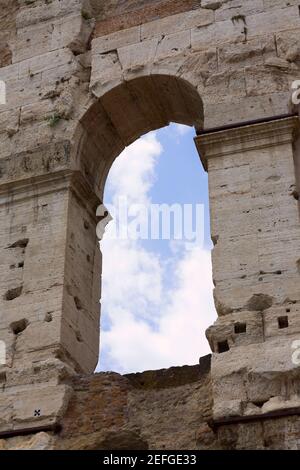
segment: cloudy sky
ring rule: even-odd
[[[112,236],[115,220],[108,225],[101,247],[103,254],[103,276],[100,361],[97,370],[112,370],[123,373],[198,363],[199,357],[210,352],[204,333],[206,328],[214,322],[216,315],[212,298],[212,281],[210,251],[207,174],[203,171],[193,141],[194,129],[174,124],[168,127],[144,136],[129,147],[117,158],[110,172],[106,185],[104,204],[117,206],[121,198],[126,197],[133,214],[137,214],[135,206],[142,203],[147,209],[154,204],[203,204],[205,209],[204,228],[204,243],[193,244],[171,240],[114,239]]]

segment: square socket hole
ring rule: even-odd
[[[282,317],[278,317],[278,328],[281,329],[287,328],[289,327],[289,323],[288,316],[280,316]]]
[[[228,341],[226,340],[224,341],[218,342],[218,353],[223,353],[229,351],[230,347],[229,349]]]
[[[246,323],[235,323],[234,328],[234,330],[235,334],[239,334],[246,333],[247,326]]]

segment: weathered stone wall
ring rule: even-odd
[[[18,436],[0,440],[0,449],[7,450],[23,449],[120,450],[221,450],[235,449],[239,450],[252,449],[268,450],[273,449],[299,449],[300,429],[300,418],[295,414],[282,417],[271,416],[242,423],[231,422],[226,425],[214,426],[212,420],[212,389],[209,360],[206,356],[201,365],[158,371],[151,371],[123,376],[113,373],[102,373],[87,377],[78,376],[71,383],[73,393],[61,423],[61,428],[54,432],[40,432],[26,436]]]
[[[17,0],[4,0],[1,2],[0,21],[0,67],[4,67],[10,65],[12,60],[12,52],[10,46],[10,44],[14,41],[16,32],[16,16],[18,5]]]
[[[299,366],[292,361],[292,343],[299,338],[299,271],[300,249],[299,200],[299,118],[291,100],[291,83],[300,77],[299,0],[172,0],[131,1],[69,0],[2,0],[0,14],[0,80],[6,81],[7,99],[0,107],[0,340],[5,342],[7,350],[6,364],[0,365],[0,433],[6,438],[3,447],[87,447],[91,441],[96,449],[107,446],[146,446],[150,448],[295,448],[299,447]],[[176,381],[162,379],[160,374],[145,375],[145,381],[156,384],[149,388],[141,386],[136,379],[103,374],[90,378],[76,375],[92,373],[98,358],[101,257],[96,238],[96,207],[100,203],[108,170],[123,148],[148,131],[167,125],[171,121],[195,126],[197,133],[196,144],[209,177],[216,307],[220,318],[207,334],[213,352],[211,372],[178,384],[183,372],[174,370]],[[175,429],[175,418],[185,414],[182,430]],[[44,433],[27,437],[17,436],[33,428]],[[71,423],[82,417],[79,433]],[[107,411],[107,396],[116,396]],[[60,434],[55,434],[58,424],[63,425]],[[163,410],[163,422],[157,418]]]
[[[139,1],[109,2],[101,2],[95,0],[91,2],[93,14],[97,20],[94,35],[103,35],[142,24],[158,18],[162,18],[179,13],[189,11],[193,9],[199,8],[201,4],[201,0],[169,0],[165,1],[157,0],[148,1],[143,0]]]
[[[100,31],[101,21],[96,22],[95,35],[100,35],[101,39],[95,39],[91,45],[97,55],[102,51],[108,55],[106,59],[109,64],[109,51],[118,50],[121,70],[132,78],[132,68],[139,66],[141,75],[145,73],[145,66],[150,67],[152,75],[164,70],[169,74],[185,77],[195,84],[206,106],[205,113],[206,127],[210,127],[279,114],[289,111],[289,96],[291,82],[295,77],[299,62],[299,51],[296,37],[299,26],[299,11],[297,2],[249,1],[240,1],[203,2],[197,9],[196,2],[180,2],[182,7],[186,4],[188,11],[176,11],[176,7],[163,18],[162,12],[155,18],[150,17],[138,19],[137,12],[142,11],[142,6],[129,14],[135,19],[134,28],[126,28],[126,32],[116,34],[113,21],[117,14],[109,18],[112,35],[106,35],[110,29]],[[110,79],[115,79],[118,73],[116,64],[111,71]],[[135,50],[134,63],[130,63],[130,52]],[[157,2],[146,2],[149,7],[154,3],[158,9]],[[160,8],[165,7],[168,2],[160,2]],[[94,63],[96,68],[99,59],[95,56]]]
[[[13,449],[21,446],[38,448],[42,447],[60,449],[191,449],[198,447],[213,447],[218,439],[206,423],[211,417],[211,398],[209,364],[209,357],[202,366],[185,367],[159,371],[151,371],[140,374],[133,374],[123,377],[114,373],[102,373],[87,377],[77,377],[72,381],[73,394],[62,422],[62,429],[58,434],[46,433],[21,438],[16,437],[0,441],[0,447]]]

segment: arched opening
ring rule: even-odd
[[[141,136],[151,131],[167,126],[172,122],[194,127],[198,129],[203,129],[203,102],[195,87],[183,79],[165,75],[151,75],[134,79],[117,85],[94,102],[89,108],[80,121],[80,128],[77,133],[79,140],[76,149],[76,162],[83,170],[86,177],[100,198],[103,199],[104,186],[110,167],[117,156],[129,145]]]
[[[127,373],[197,364],[200,357],[211,352],[204,332],[216,319],[213,297],[212,273],[210,252],[211,246],[208,207],[208,178],[199,160],[199,156],[193,143],[194,130],[190,127],[172,124],[167,127],[147,134],[125,149],[113,164],[108,176],[104,193],[104,204],[114,218],[107,227],[100,245],[103,258],[102,278],[100,356],[97,371],[113,371]]]
[[[75,158],[77,165],[96,194],[103,202],[105,183],[113,163],[125,148],[129,149],[131,144],[138,143],[138,139],[149,132],[164,128],[171,123],[188,126],[198,130],[203,129],[203,103],[195,87],[183,79],[165,75],[150,75],[114,85],[111,90],[94,100],[80,121],[80,128],[76,135],[77,141]],[[130,163],[122,168],[125,176],[131,172]],[[193,263],[193,270],[186,274],[194,277],[198,276]],[[188,166],[189,161],[182,158],[182,164]],[[194,131],[188,137],[193,144]],[[184,298],[180,298],[183,309]],[[199,171],[202,165],[198,159]],[[199,331],[199,344],[201,339],[201,332]],[[199,272],[199,278],[204,274]],[[210,263],[209,255],[206,256]],[[199,357],[201,353],[199,346]]]

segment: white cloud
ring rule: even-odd
[[[122,373],[167,367],[174,365],[193,364],[197,363],[200,356],[209,353],[209,348],[203,332],[214,321],[216,316],[212,298],[211,262],[209,252],[199,248],[187,250],[184,245],[173,252],[169,260],[163,259],[156,253],[146,250],[139,240],[113,240],[107,235],[101,243],[103,254],[103,284],[102,313],[105,326],[101,331],[101,352],[100,361],[101,369],[112,369]],[[155,165],[163,150],[155,132],[151,133],[126,149],[113,166],[109,176],[107,189],[113,201],[125,193],[133,204],[141,201],[145,204],[150,204],[149,191],[155,180]]]
[[[147,194],[155,180],[155,175],[154,171],[156,160],[162,152],[162,147],[156,136],[156,132],[148,134],[135,142],[131,146],[127,147],[115,161],[110,171],[107,183],[107,188],[110,193],[113,193],[113,201],[120,196],[127,195],[130,203],[145,203],[148,201]]]
[[[120,319],[115,317],[114,312],[121,307],[130,308],[130,311],[139,312],[140,319],[148,317],[147,313],[148,309],[156,307],[160,304],[162,293],[162,267],[158,258],[141,247],[138,243],[133,240],[114,240],[106,238],[101,245],[103,256],[103,294],[102,303],[110,316],[112,321],[116,320],[116,324]]]
[[[160,307],[159,315],[154,330],[148,323],[143,320],[143,314],[139,318],[128,303],[123,310],[116,306],[111,312],[112,326],[110,330],[102,332],[102,348],[107,350],[109,360],[121,372],[138,371],[168,367],[176,365],[193,364],[198,363],[199,357],[210,352],[204,333],[207,327],[215,321],[215,312],[211,294],[212,290],[210,257],[210,253],[196,248],[188,253],[177,263],[176,278],[176,287],[167,293],[167,298]],[[124,304],[128,302],[124,298]]]

